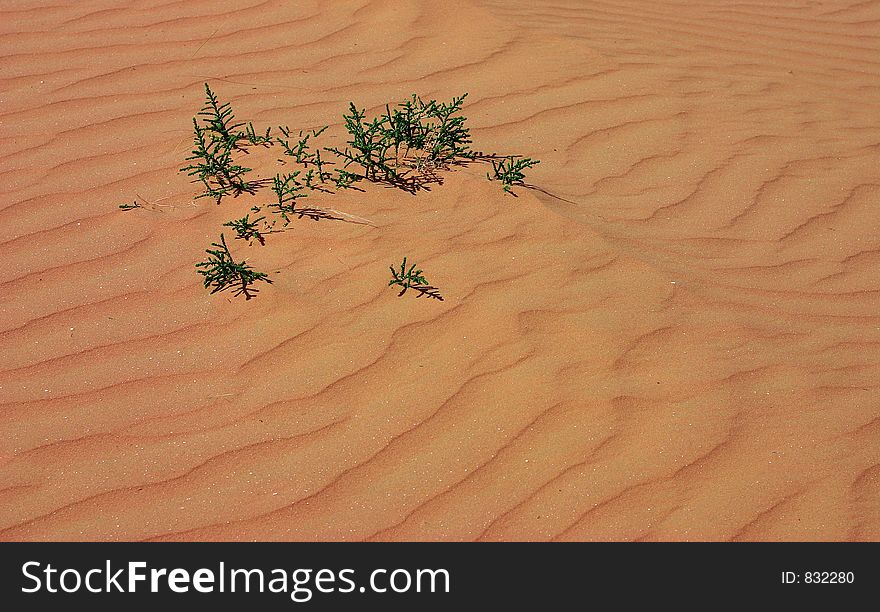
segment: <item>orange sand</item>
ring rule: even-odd
[[[880,540],[880,171],[880,1],[608,1],[281,2],[162,1],[139,3],[96,1],[68,3],[6,2],[0,11],[0,485],[0,539],[775,540]],[[205,292],[193,267],[226,221],[273,197],[269,190],[214,205],[176,171],[190,147],[190,118],[200,105],[205,80],[246,120],[301,129],[333,122],[323,144],[342,144],[341,115],[350,99],[374,112],[413,93],[444,99],[468,91],[466,110],[478,149],[540,158],[517,199],[486,180],[483,163],[455,169],[420,196],[376,186],[312,202],[371,220],[373,225],[299,219],[260,248],[235,241],[234,252],[274,278],[252,301]],[[419,263],[446,301],[401,297],[387,285],[388,267],[406,255]],[[247,164],[271,174],[278,149],[252,152]],[[138,198],[146,208],[122,213],[116,205]]]

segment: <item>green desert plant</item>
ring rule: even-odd
[[[384,129],[386,135],[393,143],[399,156],[400,145],[404,144],[410,148],[420,149],[424,147],[428,134],[428,128],[422,122],[425,115],[425,104],[413,93],[411,98],[397,105],[393,112],[386,103],[386,111]]]
[[[467,93],[454,98],[449,104],[435,100],[424,101],[415,94],[392,110],[387,105],[383,125],[385,136],[395,147],[396,160],[400,161],[408,159],[412,153],[417,151],[423,153],[425,159],[435,163],[440,163],[451,160],[456,157],[467,157],[470,151],[468,146],[471,142],[469,128],[465,127],[466,118],[460,115]]]
[[[132,204],[130,204],[124,203],[119,205],[118,207],[123,210],[130,210],[138,208],[142,208],[142,207],[137,201],[133,201]]]
[[[273,137],[270,135],[271,127],[267,127],[265,134],[257,134],[251,122],[249,122],[244,131],[238,133],[238,140],[245,140],[254,145],[258,145],[269,146],[273,141]]]
[[[471,141],[469,130],[465,125],[466,118],[460,115],[466,94],[454,98],[449,104],[433,100],[425,102],[414,93],[410,98],[393,108],[386,104],[385,114],[368,121],[365,110],[361,110],[351,101],[349,105],[349,113],[343,115],[345,127],[350,137],[345,148],[325,148],[344,160],[344,169],[354,164],[362,168],[364,178],[372,181],[383,180],[402,186],[408,184],[402,178],[411,168],[421,172],[426,168],[426,163],[445,164],[459,157],[472,157],[468,146]]]
[[[430,286],[421,269],[417,269],[416,263],[407,267],[407,259],[405,256],[398,271],[394,266],[389,266],[392,277],[387,286],[399,285],[402,288],[398,296],[402,296],[407,290],[411,288],[419,292],[419,295],[425,295],[442,301],[443,299],[436,287]]]
[[[193,149],[185,161],[194,162],[179,169],[203,184],[206,192],[196,197],[213,197],[219,202],[224,195],[235,194],[251,190],[253,186],[244,179],[244,175],[252,170],[235,163],[232,158],[232,154],[239,140],[248,140],[254,144],[266,143],[270,140],[269,130],[263,135],[258,135],[250,122],[244,131],[237,130],[245,124],[236,122],[229,102],[221,103],[206,82],[205,85],[206,103],[193,119],[194,139]]]
[[[348,189],[354,182],[360,178],[358,175],[344,170],[340,170],[336,170],[337,175],[333,180],[337,189]]]
[[[249,213],[240,219],[232,220],[222,225],[230,227],[236,232],[236,238],[246,240],[250,243],[255,239],[262,244],[266,244],[258,225],[260,221],[264,221],[265,217],[261,216],[253,220],[249,220]]]
[[[236,296],[244,294],[246,299],[250,299],[256,290],[249,287],[257,281],[272,282],[266,273],[254,271],[245,261],[236,262],[232,256],[226,244],[224,236],[221,232],[221,243],[212,243],[213,249],[205,249],[208,256],[206,260],[195,264],[198,273],[204,276],[204,288],[213,287],[211,293],[233,288]]]
[[[223,196],[231,193],[236,194],[251,190],[251,185],[242,177],[252,169],[235,164],[232,159],[232,148],[228,140],[218,139],[213,136],[214,132],[200,126],[197,120],[193,117],[194,139],[194,148],[186,160],[195,162],[179,169],[202,182],[206,192],[196,197],[214,197],[218,203]]]
[[[329,162],[322,160],[320,150],[316,150],[314,156],[313,162],[318,172],[317,176],[321,183],[325,183],[326,181],[330,180],[331,176],[330,173],[324,170],[324,167],[330,164]]]
[[[462,116],[454,116],[462,110],[464,100],[468,94],[466,93],[453,99],[451,103],[439,103],[433,100],[427,104],[425,112],[427,116],[435,121],[429,124],[427,146],[430,160],[434,162],[443,162],[451,160],[456,157],[466,157],[469,153],[470,136],[469,129],[465,127],[466,118]]]
[[[308,152],[309,149],[308,142],[310,138],[319,136],[330,126],[325,126],[319,129],[314,129],[308,132],[299,131],[295,144],[291,143],[290,131],[287,126],[279,126],[279,130],[282,134],[284,138],[276,137],[276,142],[282,146],[286,155],[293,157],[297,162],[306,165],[313,162],[314,154]]]
[[[295,214],[296,201],[300,198],[307,197],[308,194],[303,191],[305,186],[297,180],[300,172],[296,171],[288,174],[276,174],[273,180],[273,185],[272,189],[275,193],[278,201],[267,206],[281,216],[286,226],[290,221],[289,215]]]
[[[350,102],[349,109],[350,115],[343,114],[346,129],[351,138],[344,149],[334,148],[326,148],[344,160],[344,168],[348,168],[353,163],[361,166],[365,176],[369,181],[378,179],[393,180],[397,178],[397,172],[390,164],[389,151],[393,146],[393,142],[389,137],[382,118],[375,118],[369,122],[365,121],[366,115],[365,110],[358,110],[354,103]]]
[[[278,129],[281,133],[283,137],[276,137],[276,141],[282,148],[286,155],[293,157],[299,162],[301,162],[308,138],[302,139],[295,144],[291,144],[290,137],[290,129],[286,126],[278,126]]]
[[[366,115],[364,110],[359,111],[354,104],[350,103],[350,115],[343,114],[347,131],[352,138],[348,143],[352,148],[346,147],[343,152],[338,149],[332,149],[336,154],[346,160],[345,167],[353,163],[360,165],[364,170],[364,176],[370,180],[376,180],[381,172],[384,179],[392,179],[396,177],[396,171],[390,165],[389,151],[392,145],[382,119],[376,118],[369,122],[365,121]]]
[[[521,158],[514,156],[509,156],[499,159],[492,159],[493,174],[486,173],[489,180],[498,180],[502,182],[504,192],[510,192],[512,185],[521,185],[525,175],[523,171],[540,163],[540,161],[529,158]]]
[[[310,168],[306,173],[303,184],[310,189],[315,189],[315,184],[312,182],[315,177],[315,173],[314,169]]]
[[[309,161],[304,163],[307,168],[303,181],[304,186],[312,190],[322,191],[330,193],[325,184],[333,179],[330,172],[326,170],[326,167],[334,164],[323,159],[320,150],[317,150],[309,156]]]
[[[392,276],[391,280],[389,281],[388,286],[399,285],[402,289],[399,295],[403,295],[409,288],[419,285],[428,285],[427,279],[425,278],[421,269],[416,269],[416,264],[412,264],[407,270],[407,259],[405,256],[398,271],[394,266],[389,266]]]
[[[235,123],[235,118],[230,103],[226,102],[221,104],[207,83],[205,83],[206,104],[201,109],[198,114],[204,121],[208,130],[212,132],[214,139],[221,142],[228,148],[234,147],[238,140],[242,138],[242,133],[235,130],[245,125],[241,123]]]

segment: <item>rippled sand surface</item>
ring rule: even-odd
[[[4,2],[0,12],[0,540],[84,539],[505,540],[880,540],[880,1],[637,1],[285,2],[277,1]],[[541,159],[515,198],[486,180],[484,163],[457,167],[417,196],[376,185],[314,201],[371,223],[297,220],[262,247],[236,243],[232,250],[274,279],[251,301],[205,292],[193,268],[224,222],[273,197],[268,190],[213,205],[179,172],[205,81],[247,121],[303,129],[330,123],[325,144],[343,144],[341,116],[350,99],[374,113],[412,93],[445,99],[469,91],[465,110],[478,148]],[[387,286],[388,266],[405,256],[420,264],[445,301],[402,296]],[[270,176],[278,150],[253,150],[246,164]],[[116,205],[136,199],[144,208],[124,213]]]

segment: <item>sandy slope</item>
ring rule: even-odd
[[[880,155],[880,2],[591,1],[402,3],[390,0],[344,3],[238,2],[176,1],[130,4],[96,0],[76,3],[6,2],[0,12],[0,509],[0,539],[880,539]],[[373,109],[414,92],[443,99],[468,90],[467,112],[480,149],[538,156],[533,189],[504,197],[479,164],[457,169],[418,197],[379,186],[321,201],[375,224],[301,220],[260,246],[234,248],[275,280],[250,302],[204,292],[193,268],[223,223],[269,197],[265,193],[211,205],[176,170],[189,146],[189,123],[206,81],[257,127],[285,123],[299,129],[333,122],[326,144],[342,142],[339,117],[350,99]],[[418,261],[446,297],[442,302],[403,296],[386,287],[387,266],[406,255]],[[254,151],[247,161],[267,173],[278,153]],[[146,209],[120,213],[115,205],[138,197]]]

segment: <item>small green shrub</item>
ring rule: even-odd
[[[229,102],[220,104],[218,99],[207,83],[205,85],[206,103],[199,112],[198,116],[202,117],[207,129],[212,133],[212,138],[228,148],[234,147],[241,136],[236,130],[245,124],[236,122]]]
[[[346,129],[352,139],[348,141],[348,146],[343,149],[335,148],[327,148],[326,150],[334,153],[345,161],[344,168],[348,168],[352,164],[357,164],[363,169],[364,175],[368,180],[377,180],[381,178],[392,180],[396,178],[397,174],[396,170],[390,165],[389,150],[394,144],[387,138],[382,119],[376,118],[369,122],[365,121],[365,110],[359,110],[351,101],[348,115],[343,114]]]
[[[232,159],[232,149],[228,144],[229,140],[220,140],[212,138],[198,122],[194,117],[193,121],[194,135],[194,147],[190,156],[185,160],[195,162],[179,169],[203,183],[206,192],[195,197],[213,197],[219,202],[223,196],[232,194],[236,195],[252,189],[251,185],[242,177],[252,169],[235,164]]]
[[[367,121],[365,110],[361,110],[351,101],[349,105],[349,113],[343,115],[345,127],[350,137],[345,148],[325,148],[344,160],[344,168],[349,168],[353,164],[361,168],[363,177],[371,181],[384,181],[401,186],[409,184],[402,179],[411,169],[421,173],[429,165],[445,164],[461,157],[471,157],[469,128],[465,127],[466,118],[460,115],[466,94],[454,98],[449,104],[434,100],[424,101],[414,94],[410,98],[393,109],[386,104],[385,114]]]
[[[314,154],[309,152],[308,142],[310,138],[320,136],[329,126],[325,126],[318,130],[312,130],[304,134],[303,131],[299,131],[295,144],[291,144],[290,131],[287,126],[279,126],[278,130],[282,133],[283,138],[277,136],[276,141],[284,150],[285,154],[292,157],[299,163],[305,165],[313,161]]]
[[[206,253],[210,256],[205,260],[194,265],[199,268],[198,273],[204,276],[204,288],[213,288],[211,294],[231,288],[234,288],[234,295],[245,295],[246,299],[250,299],[256,290],[250,288],[253,283],[260,281],[271,283],[266,273],[254,271],[245,261],[236,262],[232,256],[226,244],[224,236],[221,232],[221,243],[212,243],[213,249],[206,249]]]
[[[409,288],[419,292],[417,297],[426,296],[443,302],[443,298],[439,291],[436,287],[430,285],[422,270],[417,268],[416,263],[407,267],[407,259],[405,256],[398,270],[393,266],[389,266],[392,277],[387,286],[399,285],[402,288],[397,297],[404,295]]]
[[[254,145],[268,146],[272,144],[273,138],[271,135],[271,127],[267,127],[265,134],[257,134],[253,125],[249,122],[246,127],[245,131],[238,134],[239,140],[245,140]]]
[[[253,220],[249,220],[249,213],[245,217],[227,222],[222,225],[230,227],[236,232],[236,238],[246,240],[250,243],[255,239],[262,244],[266,244],[263,236],[259,229],[259,222],[264,221],[265,217],[261,216]]]
[[[512,185],[521,185],[525,175],[523,171],[540,163],[540,161],[529,158],[521,158],[514,156],[507,156],[499,160],[493,159],[491,161],[493,168],[493,174],[486,173],[489,180],[497,180],[501,182],[503,187],[503,191],[510,192]]]
[[[267,205],[272,211],[281,216],[286,226],[290,221],[290,215],[295,214],[296,204],[296,200],[309,196],[304,192],[305,186],[296,179],[300,175],[300,171],[296,171],[288,174],[276,174],[273,180],[273,185],[272,189],[275,193],[277,197],[277,202]]]

